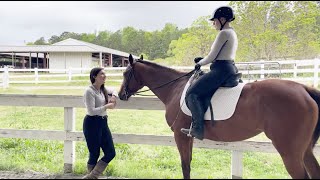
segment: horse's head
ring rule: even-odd
[[[121,100],[125,100],[126,101],[128,100],[130,96],[134,95],[137,91],[144,87],[143,83],[137,79],[136,71],[135,68],[136,62],[133,58],[131,54],[129,56],[129,64],[127,68],[123,74],[123,81],[118,95]],[[143,56],[141,54],[140,60],[143,60]]]

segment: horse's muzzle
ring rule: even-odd
[[[120,100],[127,101],[128,101],[129,97],[126,93],[120,94],[119,92],[119,95],[118,95],[120,99]]]

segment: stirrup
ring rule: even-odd
[[[189,130],[189,133],[186,135],[189,137],[193,137],[191,134],[191,133],[193,122],[191,122]]]
[[[188,133],[189,134],[185,134],[189,137],[195,137],[191,135],[192,125],[194,123],[191,123]]]

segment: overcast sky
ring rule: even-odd
[[[201,16],[210,15],[218,7],[222,5],[228,5],[229,1],[146,1],[78,1],[80,2],[72,1],[67,2],[59,1],[48,1],[44,2],[34,1],[11,1],[0,1],[0,45],[23,45],[27,42],[33,42],[39,38],[44,36],[47,41],[53,35],[59,35],[65,31],[80,33],[92,33],[96,30],[108,30],[113,32],[127,26],[131,26],[137,29],[141,29],[147,31],[161,30],[167,22],[176,24],[180,28],[184,28],[190,26],[192,22]]]

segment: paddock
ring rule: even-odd
[[[56,95],[36,95],[0,94],[0,106],[19,106],[58,107],[64,109],[64,130],[37,130],[15,129],[0,129],[0,138],[18,138],[44,140],[58,140],[64,142],[64,173],[72,173],[74,169],[75,153],[75,143],[78,141],[84,141],[83,133],[79,131],[75,131],[75,120],[76,108],[85,108],[82,100],[82,96]],[[232,151],[231,160],[231,169],[230,178],[236,179],[238,178],[242,178],[243,170],[243,152],[255,152],[278,153],[270,142],[244,141],[228,143],[205,140],[201,141],[195,139],[194,146],[196,148],[216,149]],[[138,135],[140,134],[113,134],[114,142],[116,143],[131,144],[143,144],[159,146],[176,146],[175,141],[172,136]],[[164,110],[164,106],[158,98],[134,97],[127,102],[119,101],[117,107],[119,109],[155,110]],[[320,148],[318,144],[314,149],[315,155],[320,156]]]

